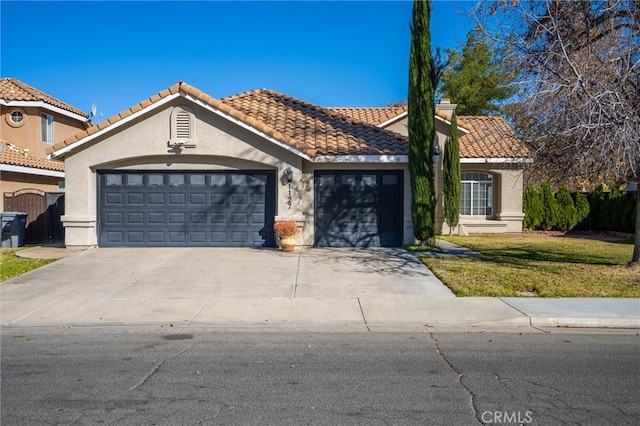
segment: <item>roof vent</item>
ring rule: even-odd
[[[174,108],[171,114],[171,120],[170,124],[171,132],[171,137],[168,143],[169,147],[196,147],[195,132],[195,120],[193,112],[189,107],[180,105]]]

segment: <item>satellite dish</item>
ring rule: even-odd
[[[97,108],[96,103],[93,103],[91,107],[91,117],[92,117],[96,116],[97,110]]]

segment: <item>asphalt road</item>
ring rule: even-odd
[[[370,425],[575,424],[614,425],[637,424],[640,417],[640,337],[635,333],[429,333],[284,333],[222,332],[206,328],[179,330],[168,326],[152,328],[79,328],[43,329],[27,327],[2,329],[1,343],[1,425],[76,424],[158,425],[181,424],[295,425]]]

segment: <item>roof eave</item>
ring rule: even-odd
[[[400,114],[377,125],[377,127],[383,128],[393,124],[399,121],[408,115],[408,111],[405,111]]]
[[[403,164],[408,163],[408,155],[401,154],[399,155],[392,154],[374,155],[365,155],[349,154],[347,155],[317,155],[313,161],[317,163],[384,163]]]
[[[477,157],[473,158],[460,158],[460,164],[481,164],[490,163],[494,164],[507,163],[533,163],[533,159],[526,157],[513,157],[509,158],[491,157]]]
[[[75,113],[59,107],[55,106],[43,101],[7,101],[3,99],[0,99],[0,105],[8,107],[29,107],[40,108],[45,109],[50,111],[73,119],[79,121],[86,123],[89,119],[88,115],[86,116]]]
[[[20,166],[8,164],[0,164],[0,171],[5,172],[9,172],[26,174],[33,175],[53,177],[64,178],[65,174],[64,171],[60,171],[45,169],[36,168],[34,167]]]

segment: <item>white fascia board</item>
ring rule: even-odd
[[[287,144],[272,137],[264,133],[242,121],[228,115],[206,103],[190,95],[183,96],[184,97],[204,108],[225,119],[257,135],[290,152],[295,154],[308,161],[313,161],[311,157],[304,153],[292,147]]]
[[[461,164],[475,164],[496,163],[532,163],[534,159],[528,158],[461,158],[460,161]]]
[[[385,164],[394,163],[408,163],[408,155],[325,155],[323,156],[317,156],[313,161],[317,163],[387,163]]]
[[[0,171],[9,172],[28,174],[33,175],[55,177],[62,178],[66,177],[64,172],[42,169],[20,166],[10,165],[4,164],[0,164]]]
[[[437,115],[435,115],[435,117],[436,119],[449,125],[449,126],[451,125],[451,121],[449,120],[447,120]],[[458,125],[457,127],[459,131],[461,131],[466,134],[469,134],[470,132],[470,131]]]
[[[14,107],[31,107],[44,109],[58,114],[63,115],[82,122],[87,122],[89,118],[58,107],[52,105],[42,101],[10,101],[0,100],[0,104],[9,108]]]
[[[377,125],[377,127],[382,128],[383,128],[395,122],[400,120],[408,115],[408,112],[405,111],[397,116],[390,119],[384,122]]]
[[[397,116],[382,123],[376,126],[380,128],[385,128],[385,127],[394,123],[395,122],[400,120],[408,115],[408,112],[403,112]],[[435,118],[451,126],[451,122],[435,114]],[[458,130],[462,131],[464,133],[469,135],[470,131],[458,125]]]
[[[70,145],[56,151],[48,156],[53,159],[65,154],[107,133],[114,131],[114,130],[143,115],[160,107],[165,104],[182,95],[178,93],[176,93],[160,100],[153,104],[112,124],[97,132],[91,135],[89,135]]]

